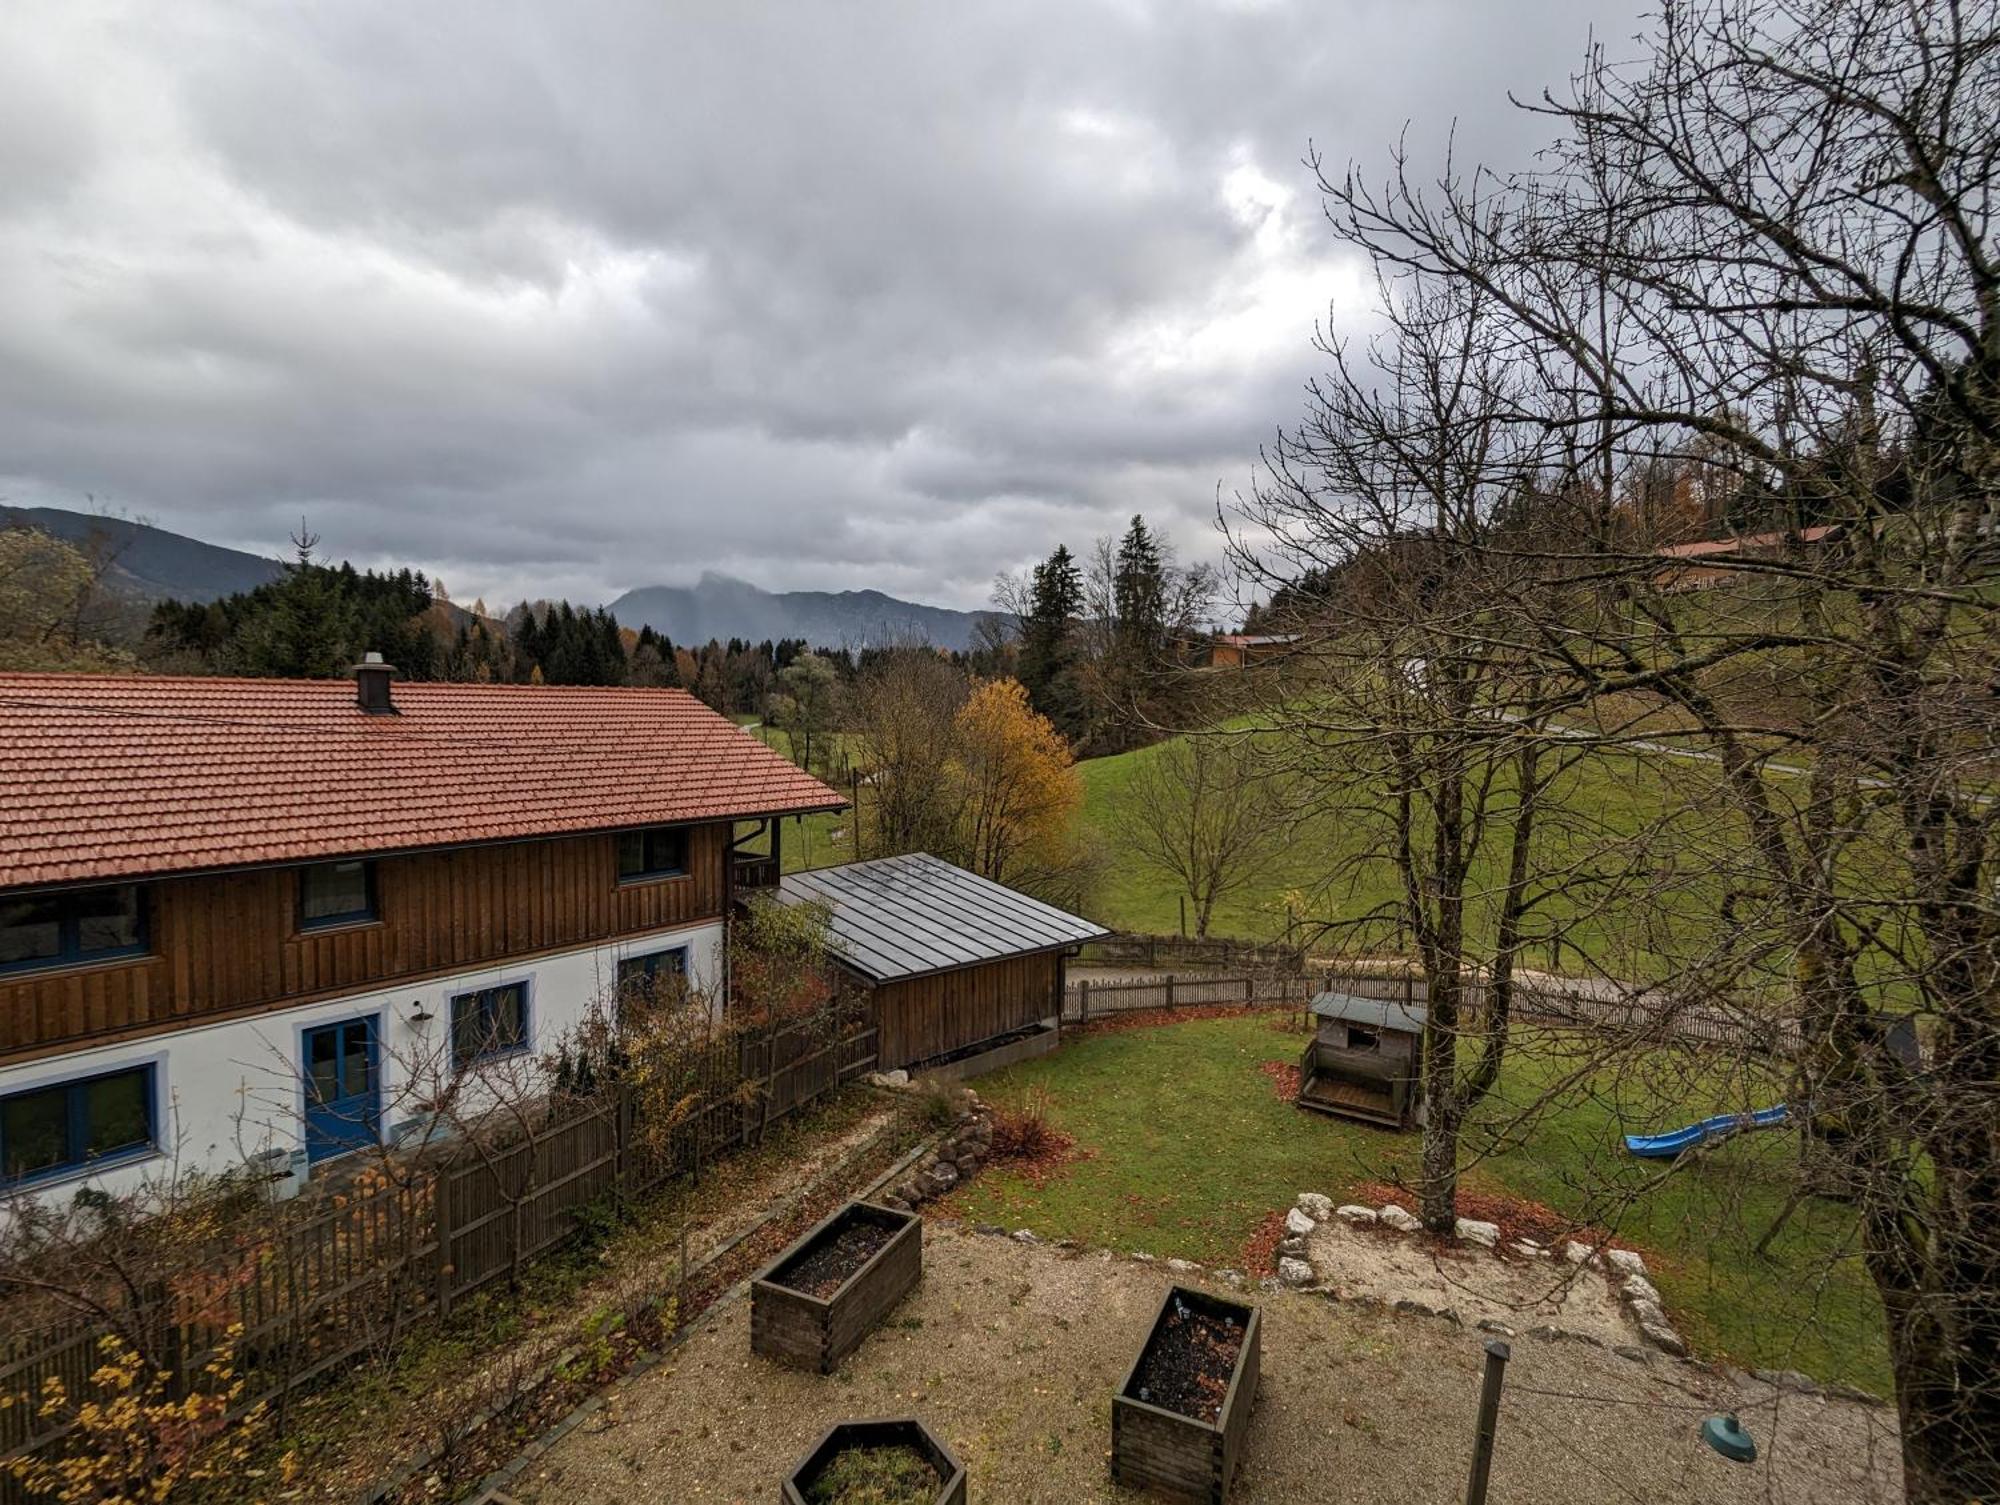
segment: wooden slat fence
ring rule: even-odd
[[[1149,968],[1201,968],[1243,970],[1271,968],[1302,971],[1305,959],[1302,948],[1277,943],[1252,943],[1222,938],[1194,939],[1185,937],[1124,933],[1086,943],[1078,950],[1079,965],[1142,966]]]
[[[93,1316],[46,1321],[0,1339],[0,1394],[20,1401],[0,1408],[0,1459],[60,1445],[69,1429],[35,1414],[45,1381],[58,1378],[72,1401],[92,1395],[105,1336],[122,1335],[159,1363],[174,1396],[211,1382],[205,1371],[235,1326],[243,1412],[346,1362],[387,1351],[416,1323],[449,1315],[454,1303],[519,1274],[529,1263],[574,1236],[589,1210],[639,1196],[756,1142],[772,1127],[875,1067],[876,1030],[871,1019],[831,1006],[803,1022],[704,1045],[676,1079],[690,1084],[684,1109],[668,1132],[654,1135],[623,1089],[499,1148],[469,1142],[450,1146],[450,1159],[400,1184],[367,1174],[316,1207],[280,1206],[254,1231],[208,1248],[136,1300],[118,1303],[114,1320]],[[0,1478],[0,1501],[20,1498],[13,1483]]]
[[[1656,992],[1619,991],[1612,987],[1533,978],[1517,982],[1514,1005],[1517,1018],[1568,1025],[1632,1038],[1745,1049],[1788,1056],[1800,1047],[1798,1022],[1680,1005]],[[1189,1006],[1302,1004],[1326,989],[1367,997],[1421,1004],[1429,997],[1425,982],[1400,968],[1361,972],[1318,970],[1303,975],[1265,974],[1220,977],[1209,974],[1177,974],[1137,980],[1071,982],[1065,990],[1062,1022],[1075,1025],[1109,1013]],[[1485,1006],[1485,985],[1468,984],[1466,1002],[1471,1009]]]

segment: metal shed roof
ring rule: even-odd
[[[1374,1029],[1416,1034],[1422,1033],[1427,1017],[1427,1009],[1422,1005],[1406,1005],[1398,1001],[1375,999],[1340,992],[1328,991],[1317,995],[1310,1004],[1311,1013],[1320,1018],[1338,1020]]]
[[[776,891],[777,901],[790,904],[816,899],[831,905],[832,944],[850,968],[877,982],[907,979],[1009,957],[1065,948],[1110,934],[1106,929],[927,854],[911,854],[786,875]]]

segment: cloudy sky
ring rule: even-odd
[[[993,574],[1148,513],[1191,555],[1211,555],[1214,494],[1247,478],[1261,437],[1296,415],[1316,317],[1361,317],[1362,282],[1325,235],[1301,155],[1379,163],[1407,121],[1429,151],[1455,118],[1461,154],[1518,163],[1538,134],[1504,99],[1561,79],[1595,30],[1617,45],[1634,30],[1628,8],[1570,0],[1329,0],[1314,4],[1050,0],[669,4],[654,0],[299,0],[295,3],[11,0],[0,10],[0,500],[109,508],[222,543],[278,554],[303,515],[332,555],[429,567],[461,598],[564,594],[583,601],[716,568],[773,588],[872,588],[958,607],[984,604]]]

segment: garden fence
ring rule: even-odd
[[[1801,1040],[1797,1022],[1679,1005],[1659,993],[1535,976],[1517,981],[1514,1008],[1517,1018],[1648,1039],[1737,1048],[1768,1054],[1793,1054]],[[1195,1006],[1264,1006],[1307,1003],[1322,990],[1418,1005],[1427,1002],[1428,986],[1404,965],[1388,965],[1374,970],[1351,972],[1324,968],[1298,974],[1249,974],[1223,977],[1200,973],[1115,981],[1077,980],[1066,986],[1062,1016],[1064,1024],[1078,1024],[1120,1012]],[[1485,984],[1474,982],[1466,987],[1467,1008],[1481,1010],[1487,1001]]]
[[[435,1147],[447,1158],[399,1175],[393,1163],[360,1174],[306,1206],[273,1207],[250,1232],[191,1254],[180,1267],[128,1298],[107,1297],[105,1313],[43,1324],[0,1340],[0,1460],[60,1445],[70,1429],[62,1417],[41,1418],[37,1404],[49,1379],[58,1378],[71,1402],[94,1397],[104,1339],[117,1336],[153,1361],[174,1399],[214,1383],[206,1368],[235,1331],[235,1374],[245,1382],[237,1413],[274,1400],[335,1366],[388,1351],[416,1323],[448,1317],[456,1303],[519,1274],[528,1263],[574,1236],[598,1211],[656,1189],[759,1140],[769,1128],[875,1067],[875,1024],[837,1000],[806,1020],[693,1048],[674,1075],[689,1087],[670,1124],[650,1124],[624,1087],[498,1148],[471,1138]],[[19,1498],[15,1485],[0,1477],[0,1501]]]

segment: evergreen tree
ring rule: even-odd
[[[1066,546],[1059,544],[1051,555],[1034,569],[1027,617],[1022,624],[1019,679],[1028,691],[1033,708],[1071,738],[1080,733],[1085,717],[1084,701],[1076,676],[1077,656],[1072,636],[1074,622],[1083,601],[1082,573]]]

